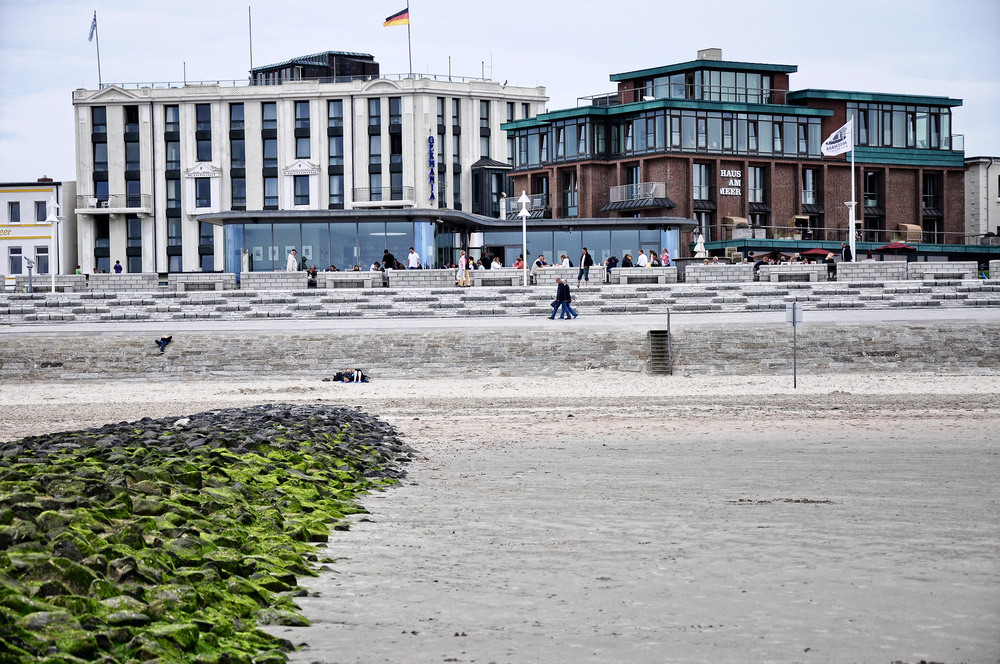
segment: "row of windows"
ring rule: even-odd
[[[9,201],[7,207],[7,223],[21,223],[21,203],[18,201]],[[47,205],[45,201],[34,201],[34,222],[44,222],[47,217]]]
[[[763,104],[772,103],[771,75],[757,73],[711,70],[699,70],[658,77],[643,81],[635,81],[635,89],[640,90],[644,98],[663,98]]]
[[[620,121],[607,122],[589,118],[556,122],[549,126],[516,131],[517,151],[516,168],[530,168],[554,162],[613,157],[624,154],[652,153],[670,151],[688,151],[729,154],[762,154],[795,157],[820,157],[821,122],[819,118],[700,111],[658,110]]]
[[[715,190],[737,188],[727,179],[736,179],[742,189],[743,173],[732,176],[719,175],[719,184],[714,188],[710,164],[695,164],[692,168],[692,200],[711,201]],[[562,214],[567,217],[578,217],[578,200],[579,194],[578,177],[575,169],[561,173],[561,199],[563,207]],[[767,203],[767,167],[749,166],[746,173],[747,202],[752,203]],[[821,196],[820,169],[806,168],[801,170],[801,184],[800,201],[802,205],[815,205],[822,204]],[[924,173],[922,185],[922,208],[940,210],[943,187],[942,174]],[[863,174],[863,205],[869,207],[882,207],[882,172],[866,169]],[[639,166],[626,170],[626,177],[632,185],[641,182]],[[547,178],[539,178],[538,182],[542,190],[534,192],[548,194]]]
[[[23,253],[23,248],[19,246],[10,246],[8,249],[8,275],[18,275],[27,274],[28,268],[27,261],[29,260]],[[49,274],[49,247],[45,245],[37,245],[33,247],[34,251],[33,267],[31,268],[34,274]]]
[[[950,109],[946,108],[868,103],[849,103],[847,108],[848,118],[854,120],[856,131],[856,141],[858,145],[877,147],[932,149],[951,150],[951,124]]]

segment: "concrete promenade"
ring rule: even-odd
[[[461,318],[353,319],[229,321],[205,320],[162,322],[69,323],[0,327],[0,378],[7,380],[180,380],[194,376],[204,378],[321,378],[348,367],[362,367],[374,376],[534,375],[588,369],[645,373],[652,370],[649,330],[666,330],[666,315],[591,316],[582,306],[579,319],[550,321],[545,316]],[[796,361],[799,371],[815,373],[886,372],[987,374],[1000,368],[1000,308],[967,308],[963,309],[806,311],[803,325],[797,330],[797,356],[793,358],[792,329],[785,324],[785,311],[671,315],[673,370],[696,374],[790,374]],[[167,333],[175,338],[165,355],[159,354],[152,340]]]

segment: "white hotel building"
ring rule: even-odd
[[[127,272],[238,271],[283,269],[289,248],[296,247],[305,261],[322,269],[333,263],[343,270],[377,261],[386,247],[400,258],[414,245],[430,265],[451,261],[456,239],[474,216],[497,217],[511,151],[502,124],[544,113],[545,89],[509,86],[487,80],[416,74],[382,78],[371,55],[328,51],[253,70],[251,82],[115,85],[72,93],[76,126],[78,245],[82,271],[107,270],[119,259]]]

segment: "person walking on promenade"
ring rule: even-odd
[[[581,277],[588,286],[589,284],[589,270],[592,265],[593,267],[593,258],[588,252],[587,248],[583,247],[579,266],[578,281],[578,289],[580,286]]]
[[[286,264],[286,271],[291,272],[298,271],[298,266],[297,251],[294,249],[292,249],[289,254]]]
[[[413,247],[409,247],[409,252],[406,263],[406,269],[420,269],[421,267],[420,257],[415,251]]]
[[[561,307],[560,314],[560,319],[576,318],[578,314],[574,311],[570,305],[571,299],[570,288],[567,282],[561,278],[557,278],[557,292],[556,299],[553,303],[553,311],[549,318],[554,319],[557,310]]]
[[[468,260],[465,251],[461,249],[456,276],[457,285],[460,287],[469,287],[470,285]]]

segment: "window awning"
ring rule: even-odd
[[[678,206],[673,201],[665,197],[660,198],[645,198],[622,201],[618,201],[610,203],[601,208],[600,212],[605,212],[629,210],[657,208],[675,208]]]
[[[723,219],[723,223],[728,226],[735,226],[739,224],[743,224],[749,226],[749,222],[746,218],[742,217],[725,216]]]
[[[939,210],[935,208],[925,207],[923,210],[923,218],[943,218],[943,213]]]
[[[712,201],[708,200],[702,200],[694,199],[693,202],[693,209],[696,211],[709,211],[716,210],[716,205]]]
[[[772,211],[771,208],[768,204],[760,202],[749,202],[749,213],[769,213]]]
[[[884,216],[884,212],[882,208],[874,206],[864,206],[864,215],[872,217],[880,217]]]
[[[825,214],[825,210],[822,205],[814,204],[802,204],[802,212],[808,215],[821,214]]]

